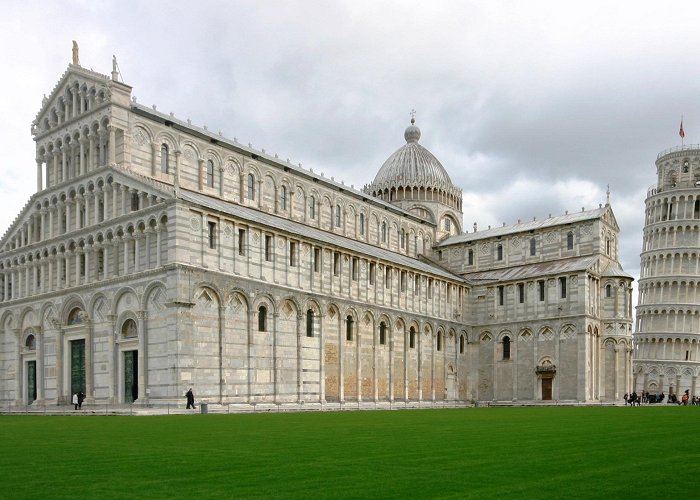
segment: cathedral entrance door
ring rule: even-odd
[[[124,351],[124,401],[127,403],[133,403],[138,397],[138,350]]]
[[[27,361],[27,403],[30,404],[36,400],[37,385],[36,382],[36,361]]]
[[[70,394],[76,394],[80,392],[85,393],[85,339],[83,339],[70,341],[71,367],[71,390]]]
[[[542,400],[548,401],[552,399],[552,384],[553,378],[542,378]]]

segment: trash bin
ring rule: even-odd
[[[200,405],[200,413],[203,414],[207,414],[208,412],[208,403],[201,402]]]

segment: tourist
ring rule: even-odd
[[[627,406],[628,401],[628,397],[629,397],[628,393],[625,393],[624,396],[625,406]]]
[[[78,410],[82,408],[82,404],[85,398],[85,394],[81,391],[79,391],[77,395]]]
[[[79,406],[78,398],[78,394],[76,393],[74,393],[72,397],[72,402],[74,405],[74,409],[77,410],[78,410],[78,404]]]
[[[190,406],[192,409],[196,409],[194,402],[194,395],[191,387],[189,389],[186,394],[187,404],[187,405],[186,409],[190,409]]]

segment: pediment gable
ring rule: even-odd
[[[619,232],[619,226],[611,206],[606,204],[606,210],[601,214],[600,219],[605,223],[611,226],[614,230]]]
[[[32,131],[33,135],[41,134],[49,131],[58,126],[64,120],[78,113],[80,109],[74,112],[73,108],[83,106],[91,109],[100,104],[110,101],[112,93],[111,85],[112,81],[110,77],[76,65],[70,64],[49,95],[44,97],[41,107],[32,125]]]

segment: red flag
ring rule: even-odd
[[[683,127],[683,122],[681,119],[679,134],[681,138],[683,138],[685,137],[685,133]]]

